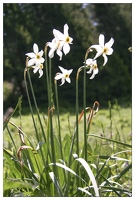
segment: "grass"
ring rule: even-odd
[[[111,118],[110,115],[109,109],[103,109],[98,111],[97,115],[93,118],[92,123],[90,129],[90,134],[102,135],[103,136],[109,138],[117,139],[123,142],[125,142],[129,143],[131,139],[131,116],[132,118],[131,112],[131,108],[122,108],[114,106],[111,110]],[[13,116],[11,119],[12,122],[21,127],[23,131],[29,138],[31,140],[34,142],[36,141],[35,134],[35,132],[32,121],[31,114],[24,114],[20,116],[16,114],[16,116]],[[62,112],[60,115],[61,127],[61,131],[62,137],[63,139],[66,134],[72,135],[74,130],[75,120],[75,115],[71,112]],[[6,129],[5,128],[4,133],[4,147],[8,148],[12,146],[12,142]],[[18,145],[20,144],[19,136],[18,135],[17,130],[14,126],[10,125],[9,124],[9,128],[15,140]],[[82,119],[79,124],[79,141],[81,145],[83,141],[83,119]],[[47,116],[46,113],[40,113],[40,114],[45,126],[46,126],[46,120]],[[55,114],[54,113],[53,119],[55,123],[53,124],[56,124],[56,118]],[[89,139],[89,143],[90,141],[92,139]],[[36,118],[36,115],[33,116]]]

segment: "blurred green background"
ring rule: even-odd
[[[101,108],[108,106],[108,101],[115,101],[116,98],[121,106],[131,106],[132,93],[132,53],[127,49],[132,46],[132,3],[91,3],[87,4],[77,3],[46,3],[42,4],[32,3],[3,3],[3,37],[4,45],[3,50],[4,62],[3,89],[4,111],[9,107],[15,107],[19,96],[23,96],[22,107],[28,107],[28,103],[26,93],[23,76],[25,65],[26,53],[33,51],[33,43],[37,43],[40,50],[44,48],[46,42],[49,42],[54,38],[52,30],[55,28],[63,32],[63,26],[67,23],[69,27],[69,35],[73,38],[73,42],[70,53],[63,57],[62,61],[59,61],[59,57],[56,53],[52,61],[52,79],[55,75],[55,73],[59,71],[58,66],[62,66],[66,69],[73,69],[73,72],[70,77],[71,79],[71,84],[66,83],[61,87],[59,87],[59,105],[66,108],[71,107],[75,107],[75,87],[76,73],[79,67],[83,65],[86,50],[93,44],[98,44],[98,38],[100,33],[105,34],[105,42],[108,42],[112,36],[115,41],[113,45],[114,52],[110,57],[109,55],[107,64],[103,67],[103,56],[99,57],[98,60],[99,74],[97,74],[93,80],[89,79],[90,75],[87,74],[87,106],[92,105],[94,101],[98,101]],[[39,74],[37,73],[34,75],[31,70],[32,81],[38,105],[47,109],[47,92],[45,70],[44,68],[44,74],[40,79],[38,78]],[[83,71],[79,78],[79,104],[83,104]],[[92,58],[96,53],[92,54]]]

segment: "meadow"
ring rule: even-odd
[[[97,76],[99,71],[97,61],[98,56],[103,56],[104,61],[103,66],[107,64],[108,60],[107,56],[113,54],[113,47],[114,39],[112,38],[105,44],[105,36],[102,34],[99,35],[99,45],[92,45],[86,51],[84,58],[84,66],[79,67],[76,74],[75,85],[75,107],[70,110],[66,108],[61,108],[59,104],[59,93],[63,91],[63,84],[72,84],[70,77],[73,69],[68,69],[58,66],[58,71],[54,76],[52,72],[52,64],[51,60],[54,56],[55,50],[61,61],[63,54],[68,54],[73,40],[68,33],[68,24],[64,24],[64,33],[61,33],[59,30],[53,29],[54,38],[51,42],[47,42],[44,49],[40,51],[36,43],[33,44],[33,52],[26,53],[26,65],[24,69],[24,83],[29,107],[26,113],[22,105],[22,96],[19,97],[17,105],[7,117],[4,121],[4,135],[3,139],[4,155],[3,180],[4,184],[3,193],[4,197],[98,197],[132,197],[132,140],[131,127],[132,115],[130,107],[122,107],[117,101],[113,104],[109,100],[107,109],[100,109],[100,102],[96,101],[91,105],[87,105],[86,101],[88,92],[86,85],[87,84],[86,73],[91,74],[89,82]],[[41,77],[45,75],[47,90],[45,94],[48,101],[46,108],[40,108],[37,102],[39,95],[35,96],[34,86],[31,78],[37,71],[39,74],[39,82]],[[79,106],[80,73],[83,73],[83,88],[82,86],[83,93],[82,97],[84,102]],[[96,52],[95,58],[87,58],[94,48]],[[61,80],[61,83],[57,85],[57,83]]]

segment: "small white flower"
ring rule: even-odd
[[[68,33],[68,30],[69,28],[67,24],[65,24],[64,27],[64,34],[59,31],[60,30],[53,29],[53,34],[55,38],[53,39],[51,43],[48,43],[48,45],[51,49],[49,53],[49,57],[52,58],[54,56],[54,52],[56,49],[56,53],[60,56],[60,61],[62,58],[62,54],[61,50],[63,49],[64,54],[67,55],[65,54],[69,53],[70,49],[70,45],[68,44],[72,44],[73,38],[70,37]]]
[[[36,66],[44,62],[46,60],[42,57],[43,55],[43,50],[39,51],[38,45],[35,43],[33,45],[33,52],[28,53],[24,54],[26,55],[30,58],[31,58],[28,62],[28,66],[36,65]]]
[[[93,45],[89,48],[95,48],[97,52],[96,56],[93,58],[95,59],[101,55],[103,55],[104,59],[104,63],[103,66],[107,63],[108,59],[106,55],[111,55],[113,53],[113,49],[111,48],[114,42],[114,39],[112,38],[109,40],[110,41],[104,44],[105,38],[103,34],[100,34],[99,37],[99,45]]]
[[[48,55],[51,59],[52,58],[54,57],[54,53],[56,50],[56,52],[59,56],[61,61],[62,59],[62,50],[61,52],[62,48],[62,43],[57,39],[55,38],[51,41],[53,42],[48,42],[48,44],[47,44],[50,48],[50,50]]]
[[[43,69],[42,71],[43,67],[43,65],[44,64],[40,63],[34,66],[31,66],[34,68],[33,73],[37,73],[35,72],[39,71],[39,79],[43,74]]]
[[[61,79],[61,85],[60,86],[64,84],[66,80],[68,83],[71,83],[71,81],[70,77],[69,77],[73,70],[73,69],[68,70],[63,68],[64,67],[59,66],[60,69],[62,73],[57,73],[54,79],[57,80]]]
[[[97,61],[90,58],[91,59],[87,59],[86,61],[86,65],[91,68],[89,69],[90,70],[86,72],[89,74],[92,73],[93,70],[93,73],[91,77],[89,78],[92,79],[94,78],[97,73],[98,75],[98,70],[99,72],[97,65]]]

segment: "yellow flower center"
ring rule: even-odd
[[[68,43],[70,43],[70,37],[67,37],[65,41]]]
[[[69,75],[67,74],[65,74],[65,78],[69,78]]]
[[[43,64],[41,62],[40,67],[40,69],[43,69]]]
[[[92,70],[97,69],[97,65],[95,64],[91,67],[94,69]]]
[[[37,59],[40,59],[41,57],[38,53],[36,56]]]
[[[105,54],[110,50],[106,47],[104,47],[103,52],[103,54]]]

